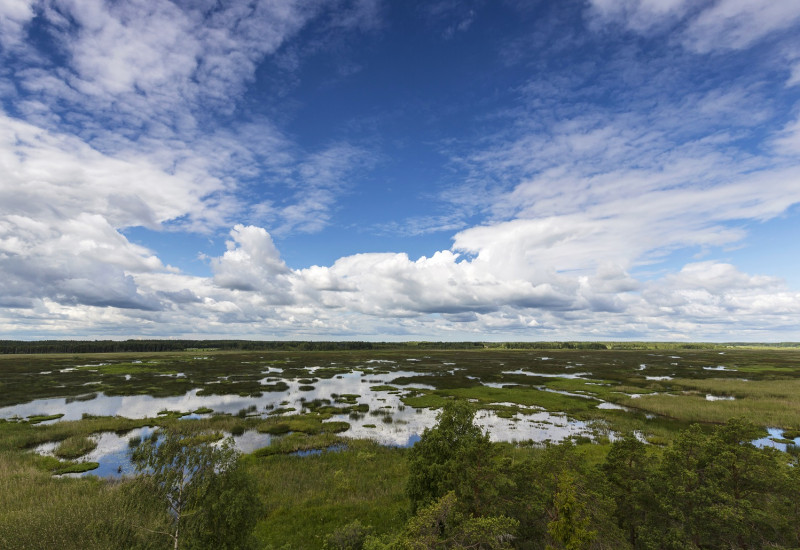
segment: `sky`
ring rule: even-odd
[[[5,0],[0,3],[0,339],[196,338],[407,341],[412,340],[547,341],[557,340],[800,341],[800,3],[795,0],[492,0],[479,1],[297,0]]]

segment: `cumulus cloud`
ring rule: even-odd
[[[680,272],[653,283],[642,293],[651,317],[669,323],[679,319],[681,323],[694,325],[697,329],[708,330],[705,325],[715,326],[718,331],[733,330],[738,326],[758,326],[767,319],[772,319],[768,324],[773,326],[791,322],[791,318],[800,312],[800,293],[790,291],[779,279],[758,275],[751,275],[741,272],[731,265],[717,262],[700,262],[686,265]]]
[[[162,269],[161,262],[144,248],[129,243],[99,215],[81,214],[74,219],[64,221],[58,227],[21,215],[9,215],[0,221],[0,270],[4,275],[0,290],[3,295],[16,297],[18,307],[32,307],[36,301],[44,297],[60,304],[76,304],[141,309],[156,309],[160,307],[157,298],[141,294],[128,270],[137,272]]]
[[[269,297],[270,303],[287,304],[293,301],[288,276],[289,270],[281,258],[268,232],[260,227],[236,225],[230,233],[232,240],[227,242],[227,250],[222,257],[212,260],[212,268],[214,272],[214,282],[220,287],[232,290],[255,291]]]

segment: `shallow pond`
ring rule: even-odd
[[[768,428],[768,436],[754,441],[753,444],[759,447],[771,447],[784,452],[787,450],[787,442],[775,441],[777,439],[782,439],[783,434],[783,430],[776,428]],[[800,446],[800,437],[798,437],[793,440],[793,445]]]
[[[203,395],[202,389],[194,389],[181,396],[157,397],[146,395],[111,396],[100,393],[88,395],[85,399],[65,398],[38,399],[27,403],[0,408],[0,417],[8,418],[63,414],[59,420],[79,420],[85,415],[150,418],[165,410],[191,413],[183,418],[196,418],[216,413],[236,414],[242,412],[250,416],[267,418],[275,415],[277,409],[282,409],[284,414],[304,413],[306,403],[316,400],[334,400],[338,396],[356,396],[355,403],[369,405],[369,412],[362,414],[336,414],[329,420],[349,422],[350,428],[340,436],[352,438],[368,438],[385,445],[410,446],[416,442],[425,429],[434,425],[439,411],[405,406],[402,397],[413,390],[432,390],[433,386],[413,381],[423,373],[409,370],[376,371],[369,369],[355,370],[328,378],[317,378],[313,375],[322,367],[312,366],[303,370],[304,376],[276,377],[282,370],[274,367],[264,370],[260,384],[267,390],[275,387],[276,382],[283,382],[287,389],[280,391],[265,391],[261,396],[219,395]],[[547,412],[537,407],[523,407],[509,403],[497,406],[513,407],[518,413],[499,415],[491,410],[479,410],[475,422],[490,434],[493,441],[547,441],[558,442],[572,436],[592,436],[593,430],[589,423],[572,420],[563,414]],[[95,434],[97,448],[79,460],[100,462],[100,468],[87,473],[91,475],[114,476],[132,473],[127,457],[129,437],[148,436],[152,431],[148,428],[142,428],[121,436],[111,433]],[[249,431],[234,438],[236,447],[246,454],[271,443],[270,435]],[[48,443],[36,449],[40,453],[52,453],[55,443]],[[588,373],[576,373],[563,378],[583,377]],[[214,412],[195,412],[209,409]]]
[[[116,477],[132,475],[136,472],[130,461],[130,439],[143,440],[151,436],[158,429],[149,427],[134,429],[124,434],[119,434],[112,432],[104,432],[89,436],[98,444],[95,449],[80,458],[78,462],[95,462],[99,464],[98,468],[86,472],[73,474],[63,474],[68,477],[78,477],[86,475],[93,475],[101,477]],[[241,452],[249,453],[270,444],[272,436],[252,430],[236,436],[232,436],[234,447]],[[48,442],[34,447],[33,452],[52,457],[59,442]],[[226,438],[231,435],[225,434]]]

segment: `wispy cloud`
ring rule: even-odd
[[[619,23],[641,34],[670,31],[677,31],[677,37],[684,46],[700,53],[705,53],[715,50],[742,49],[772,34],[789,30],[800,18],[800,6],[792,0],[780,0],[769,2],[745,2],[738,0],[724,0],[697,2],[686,0],[591,0],[589,13],[598,25]]]

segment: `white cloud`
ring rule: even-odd
[[[52,0],[43,4],[43,14],[69,58],[69,73],[64,74],[66,82],[93,102],[93,107],[121,110],[131,117],[142,108],[165,115],[172,109],[184,110],[196,108],[199,101],[213,100],[217,105],[232,104],[243,91],[243,85],[253,77],[256,64],[263,56],[274,52],[286,39],[294,34],[317,12],[319,5],[291,1],[248,4],[239,2],[227,3],[223,6],[183,6],[170,2],[154,3],[142,0],[108,4],[102,0]]]
[[[637,33],[645,34],[678,28],[677,34],[683,45],[699,54],[717,50],[743,49],[772,34],[787,30],[800,20],[800,4],[793,0],[723,0],[696,2],[685,0],[590,0],[589,16],[599,25],[617,21]]]
[[[348,179],[356,170],[369,168],[372,163],[370,155],[364,149],[345,143],[334,143],[317,152],[309,154],[298,163],[297,170],[292,179],[292,186],[295,190],[292,203],[275,209],[277,217],[275,233],[281,234],[293,231],[310,232],[317,232],[329,223],[330,211],[338,196],[350,188]]]
[[[703,53],[719,49],[742,49],[771,34],[786,30],[800,21],[800,4],[793,0],[719,0],[698,14],[689,24],[686,30],[684,41],[689,47],[698,52]]]
[[[263,228],[238,225],[230,233],[232,240],[227,242],[227,250],[223,256],[212,261],[212,268],[214,272],[214,283],[225,289],[245,291],[255,291],[267,297],[271,303],[288,304],[294,302],[288,277],[289,270],[281,259],[269,234]]]
[[[621,20],[630,28],[638,32],[644,32],[678,20],[691,8],[691,3],[687,0],[590,0],[591,14],[603,22],[611,20]]]
[[[232,110],[263,56],[273,53],[324,7],[322,3],[288,2],[179,5],[175,3],[52,0],[32,3],[7,2],[0,6],[0,57],[8,63],[0,78],[10,91],[5,96],[17,117],[0,112],[0,254],[5,304],[54,312],[60,305],[158,309],[173,303],[198,304],[214,293],[205,286],[192,290],[165,285],[170,270],[151,251],[127,241],[120,230],[140,226],[155,230],[213,231],[247,215],[251,181],[259,180],[261,196],[282,195],[288,185],[295,198],[281,201],[271,221],[285,230],[317,230],[326,223],[329,210],[347,187],[346,178],[353,165],[364,165],[364,152],[343,142],[318,151],[304,152],[270,122],[261,118],[220,131],[209,122],[208,113]],[[265,260],[255,235],[237,227],[234,240],[239,247],[218,263],[218,280],[231,286],[233,274],[225,270],[242,254],[252,261]],[[65,64],[59,67],[25,38],[34,11]],[[365,25],[377,13],[370,2],[360,2],[347,12],[343,27]],[[210,298],[209,307],[225,309],[232,316],[230,296]],[[148,273],[164,273],[158,285],[141,287]],[[285,294],[279,284],[272,299]]]
[[[8,215],[0,219],[0,270],[4,275],[0,288],[0,295],[14,297],[18,307],[33,307],[36,301],[46,297],[61,304],[77,304],[142,309],[156,309],[161,306],[155,298],[140,293],[129,271],[140,272],[163,269],[161,262],[146,249],[130,243],[112,228],[101,215],[80,214],[73,219],[62,220],[56,225],[19,215]]]
[[[714,262],[703,262],[687,265],[678,273],[650,284],[643,294],[652,317],[673,318],[694,325],[695,330],[707,330],[715,326],[719,331],[736,330],[732,327],[763,326],[778,326],[800,313],[800,293],[789,291],[781,281],[773,277],[748,275],[739,271],[733,265]]]
[[[185,216],[202,223],[206,218],[216,216],[208,202],[213,194],[225,189],[225,184],[196,165],[198,158],[181,159],[179,154],[172,157],[159,159],[131,153],[114,156],[104,154],[72,136],[48,131],[0,113],[0,164],[5,174],[0,193],[3,212],[28,212],[43,215],[50,210],[55,217],[69,218],[83,212],[103,214],[115,228],[140,225],[155,228],[166,221]],[[48,207],[47,197],[58,198],[54,207]]]
[[[25,27],[35,15],[33,7],[35,0],[5,0],[0,6],[0,46],[7,49],[15,49],[24,39]]]
[[[800,117],[787,123],[783,129],[777,135],[773,143],[778,153],[786,155],[790,157],[796,157],[800,152]]]
[[[445,338],[508,339],[514,337],[544,339],[637,337],[727,340],[763,338],[760,327],[772,327],[772,340],[784,330],[791,335],[792,321],[800,312],[800,293],[791,291],[777,278],[742,273],[732,265],[711,261],[689,264],[677,273],[648,281],[638,281],[618,266],[609,263],[579,277],[554,275],[550,283],[535,284],[514,278],[478,259],[464,260],[448,251],[414,261],[401,254],[363,254],[342,258],[332,266],[290,271],[283,263],[268,234],[261,227],[234,227],[229,250],[215,261],[215,279],[152,271],[133,275],[139,291],[139,310],[119,309],[136,303],[120,301],[115,308],[97,308],[89,291],[81,295],[83,302],[71,303],[48,298],[38,300],[27,310],[19,310],[20,304],[5,304],[5,313],[19,316],[13,330],[27,329],[39,319],[43,321],[36,334],[46,336],[49,332],[90,330],[94,323],[103,322],[112,335],[136,325],[136,334],[213,336],[268,338],[347,338],[357,334],[362,338]],[[158,311],[143,311],[147,296],[158,295]],[[125,280],[120,280],[120,296],[135,296],[124,292]]]

